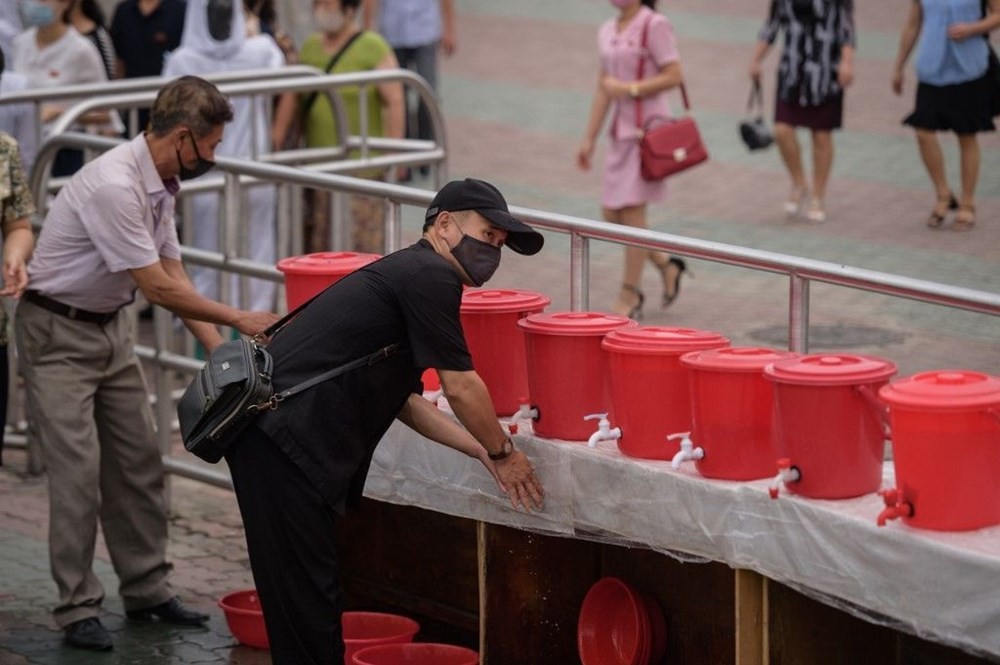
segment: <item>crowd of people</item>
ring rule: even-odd
[[[275,322],[273,283],[253,283],[249,303],[222,302],[214,271],[186,273],[181,261],[174,205],[181,181],[205,177],[218,155],[245,157],[302,142],[311,148],[332,145],[339,132],[325,95],[279,95],[270,114],[263,100],[227,99],[203,74],[277,68],[296,61],[337,73],[413,66],[435,87],[438,49],[448,56],[456,47],[452,0],[313,0],[315,31],[297,48],[281,30],[273,0],[121,0],[108,27],[95,0],[19,0],[0,4],[0,92],[162,75],[166,81],[134,137],[85,165],[81,151],[61,149],[51,173],[70,177],[51,204],[36,245],[29,223],[35,211],[24,173],[35,158],[36,123],[49,127],[67,106],[0,106],[0,177],[4,296],[17,296],[16,340],[31,418],[49,478],[51,568],[60,595],[53,615],[71,647],[110,650],[113,641],[100,619],[104,590],[91,569],[99,524],[111,553],[128,619],[200,626],[208,617],[185,606],[170,588],[163,470],[129,318],[119,314],[138,293],[177,315],[208,352],[222,343],[219,324],[253,336]],[[385,361],[325,383],[254,423],[228,457],[244,521],[253,571],[263,604],[275,664],[342,661],[341,634],[325,618],[343,611],[332,520],[359,496],[375,445],[396,417],[423,435],[479,460],[516,508],[540,507],[544,493],[531,464],[500,427],[466,348],[458,317],[463,286],[481,286],[496,272],[503,246],[530,256],[542,249],[542,236],[509,213],[504,196],[491,184],[466,178],[441,188],[427,212],[421,241],[345,278],[273,338],[275,388],[287,388],[331,366],[392,346]],[[993,130],[1000,107],[1000,88],[986,37],[1000,25],[1000,0],[913,0],[902,33],[891,88],[903,92],[905,62],[917,47],[916,109],[908,117],[937,197],[926,224],[963,231],[974,228],[979,158],[977,133]],[[758,83],[770,45],[784,32],[775,97],[775,136],[791,185],[784,212],[816,223],[826,220],[825,195],[834,157],[833,132],[843,125],[844,96],[854,78],[855,25],[853,0],[773,0],[749,65],[749,78]],[[607,124],[600,206],[607,221],[646,229],[649,204],[664,200],[667,181],[642,178],[636,131],[643,115],[669,115],[666,93],[683,84],[685,75],[675,29],[653,0],[610,0],[614,15],[599,27],[597,84],[576,163],[591,169],[602,128]],[[408,114],[401,84],[386,83],[368,87],[362,106],[359,87],[342,91],[351,135],[365,125],[370,136],[429,138],[426,108]],[[615,312],[640,317],[646,298],[638,286],[647,260],[661,273],[663,308],[676,300],[687,265],[679,258],[628,246]],[[275,189],[265,183],[244,190],[249,259],[275,262]],[[351,203],[354,250],[379,253],[384,249],[382,201],[356,197]],[[218,244],[218,196],[196,194],[190,221],[194,245],[211,250]],[[330,202],[325,192],[312,192],[307,217],[307,250],[329,248]],[[463,430],[420,399],[422,370],[434,366]],[[961,151],[961,187],[957,196],[946,180],[937,133],[956,133]],[[117,113],[88,114],[80,123],[111,136],[128,133]],[[0,317],[0,411],[5,395],[7,320]],[[807,178],[796,129],[811,131],[813,169]],[[363,177],[406,179],[408,172],[371,169]]]

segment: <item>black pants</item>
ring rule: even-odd
[[[290,459],[260,430],[252,425],[226,456],[230,469],[244,524],[252,572],[265,617],[273,665],[343,665],[344,657],[341,623],[343,599],[338,570],[333,510]]]

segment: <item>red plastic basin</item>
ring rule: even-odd
[[[223,597],[218,604],[223,609],[227,624],[234,637],[243,645],[261,649],[269,649],[269,643],[260,602],[255,589],[248,589],[231,593]]]
[[[454,645],[427,643],[410,643],[408,644],[393,644],[368,647],[357,652],[353,655],[352,665],[478,665],[479,657],[477,651]]]
[[[342,614],[343,639],[345,644],[345,664],[350,664],[355,653],[368,647],[390,644],[402,644],[411,642],[421,626],[415,621],[407,617],[386,613],[350,611]]]
[[[585,596],[579,615],[577,639],[579,656],[583,665],[636,665],[644,653],[651,648],[646,642],[649,637],[646,629],[648,620],[644,620],[646,609],[644,602],[626,583],[616,577],[604,577],[594,584]]]

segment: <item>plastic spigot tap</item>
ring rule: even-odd
[[[793,466],[790,458],[781,458],[777,460],[778,472],[769,488],[769,494],[772,499],[777,499],[779,495],[781,485],[797,481],[801,479],[801,473],[797,468]]]
[[[519,401],[519,405],[517,413],[515,415],[515,421],[521,420],[528,421],[532,421],[538,418],[538,409],[531,406],[527,397],[521,397]]]
[[[621,431],[619,427],[611,428],[611,424],[607,417],[608,413],[597,413],[584,416],[584,420],[599,420],[598,425],[598,429],[588,438],[588,447],[594,448],[599,440],[617,439],[621,437]]]
[[[675,440],[680,439],[680,450],[674,456],[671,462],[672,468],[679,469],[682,463],[689,460],[699,460],[704,458],[704,450],[700,447],[696,447],[690,438],[690,432],[680,432],[672,434],[666,436],[667,440]]]
[[[887,521],[903,517],[912,517],[913,513],[913,507],[911,503],[904,500],[902,492],[896,488],[880,490],[879,494],[883,499],[886,506],[880,513],[877,518],[877,525],[880,527],[885,526]]]
[[[517,422],[511,422],[508,426],[508,432],[510,435],[514,435],[518,433],[518,426]]]

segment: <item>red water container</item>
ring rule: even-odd
[[[510,416],[518,409],[521,399],[529,397],[524,333],[517,325],[518,320],[530,314],[540,313],[551,303],[550,299],[537,292],[511,289],[480,289],[464,291],[461,307],[461,321],[466,340],[476,371],[488,387],[496,416]]]
[[[734,480],[749,480],[774,476],[774,462],[780,456],[773,418],[774,404],[772,384],[764,378],[763,369],[767,364],[798,356],[794,353],[757,347],[731,347],[687,353],[680,358],[681,364],[688,368],[691,385],[692,441],[704,450],[704,457],[695,462],[697,470],[706,477]]]
[[[634,457],[652,459],[671,459],[679,451],[679,441],[666,439],[668,435],[691,432],[691,394],[687,368],[680,364],[680,356],[692,351],[725,347],[729,345],[729,340],[717,332],[685,328],[648,326],[611,331],[605,337],[601,345],[608,355],[613,424],[622,430],[617,444],[622,453]]]
[[[637,326],[635,322],[627,317],[596,312],[557,312],[533,314],[518,320],[517,325],[524,331],[529,391],[533,404],[539,411],[533,429],[538,436],[570,440],[585,441],[594,430],[593,423],[584,420],[585,415],[609,411],[610,401],[606,384],[606,358],[601,349],[601,340],[606,333],[617,328]]]
[[[897,370],[891,361],[871,356],[830,353],[809,355],[768,364],[764,369],[764,376],[775,383],[776,419],[779,447],[790,462],[791,470],[799,475],[797,480],[786,480],[785,485],[790,492],[814,498],[829,499],[849,498],[875,492],[881,484],[886,423],[886,414],[877,397],[878,391]]]
[[[285,286],[287,306],[290,311],[350,273],[381,258],[379,254],[369,254],[350,252],[320,252],[299,256],[295,256],[282,259],[277,263],[277,269],[285,274]]]
[[[888,505],[878,521],[899,517],[912,526],[940,530],[969,530],[1000,524],[1000,494],[995,487],[1000,473],[1000,379],[982,373],[965,370],[942,370],[921,373],[883,387],[878,394],[889,406],[897,489],[884,493]]]

